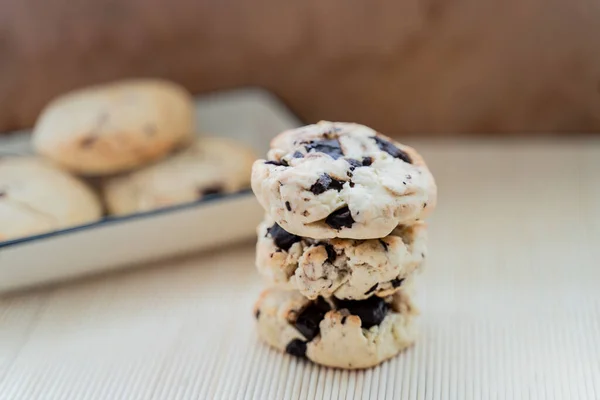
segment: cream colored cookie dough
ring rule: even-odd
[[[28,236],[61,229],[97,221],[101,216],[101,206],[99,200],[89,187],[79,180],[46,161],[30,157],[24,158],[10,157],[0,159],[0,241]]]
[[[305,298],[298,292],[270,288],[264,291],[255,305],[259,337],[271,346],[295,356],[305,357],[314,362],[322,365],[347,369],[356,369],[372,367],[394,356],[414,343],[417,335],[414,319],[418,313],[410,299],[410,286],[385,299],[374,297],[361,301],[337,301],[320,299],[313,301]]]
[[[148,79],[122,81],[73,91],[53,100],[42,112],[33,130],[33,143],[36,151],[75,173],[85,175],[109,175],[138,167],[163,157],[183,143],[190,140],[194,132],[194,108],[191,96],[183,87],[168,81]]]
[[[258,239],[256,249],[256,266],[260,273],[273,285],[299,290],[301,294],[311,299],[333,296],[340,299],[364,299],[374,295],[384,297],[394,293],[403,281],[423,265],[427,251],[427,236],[425,223],[419,222],[413,225],[397,227],[390,235],[380,239],[361,240],[345,239],[331,239],[315,240],[294,235],[286,231],[267,216],[257,229]]]
[[[394,141],[361,124],[323,122],[283,132],[273,139],[266,160],[258,160],[253,164],[252,188],[263,208],[285,230],[296,235],[318,239],[337,238],[372,239],[388,236],[397,225],[407,225],[427,217],[436,206],[437,190],[434,180],[423,159],[414,149]]]
[[[152,210],[160,208],[194,201],[212,194],[235,192],[250,186],[251,166],[256,157],[252,151],[235,141],[222,138],[201,138],[194,142],[191,146],[168,158],[157,163],[133,172],[107,179],[104,188],[105,200],[110,214],[121,215]]]

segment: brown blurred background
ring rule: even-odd
[[[272,0],[77,0],[0,0],[0,131],[31,126],[42,106],[55,95],[74,88],[124,77],[159,76],[182,83],[195,93],[252,85],[266,87],[282,98],[300,117],[309,122],[324,119],[362,122],[388,133],[423,133],[441,135],[452,133],[600,132],[600,3],[596,0],[321,0],[290,1]]]

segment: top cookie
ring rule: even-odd
[[[410,224],[427,216],[435,207],[437,199],[437,190],[435,182],[422,157],[412,148],[393,141],[389,138],[363,125],[348,123],[336,123],[323,121],[316,124],[286,131],[274,138],[266,160],[258,160],[253,164],[252,187],[260,203],[275,222],[287,231],[296,235],[317,239],[342,238],[365,239],[381,238],[389,235],[396,226]]]
[[[0,159],[0,241],[32,235],[96,221],[100,219],[102,210],[99,200],[89,187],[76,178],[45,161],[31,157],[9,157]]]
[[[33,143],[36,150],[72,172],[84,175],[105,175],[126,171],[158,159],[164,156],[183,142],[191,138],[194,131],[194,112],[192,99],[189,93],[179,85],[167,81],[147,79],[124,81],[74,91],[52,101],[43,111],[36,124],[33,134]]]

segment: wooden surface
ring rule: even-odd
[[[0,0],[0,132],[32,125],[40,110],[53,97],[73,88],[125,77],[158,76],[179,81],[195,93],[247,85],[259,85],[275,92],[307,123],[322,119],[358,121],[392,135],[401,133],[446,135],[451,132],[509,132],[518,136],[533,132],[559,132],[600,131],[600,5],[594,0],[384,0],[360,1],[200,0],[78,0],[75,5],[63,0]]]
[[[599,139],[574,142],[509,142],[415,143],[429,161],[440,185],[440,205],[430,225],[430,260],[418,283],[421,333],[417,346],[379,367],[365,371],[351,372],[321,368],[271,350],[257,341],[251,308],[262,285],[253,266],[253,245],[249,243],[145,268],[0,299],[0,399],[215,399],[228,398],[283,399],[379,399],[600,399],[600,148]]]

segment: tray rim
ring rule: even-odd
[[[43,240],[49,238],[66,235],[105,226],[116,225],[127,222],[149,218],[155,216],[187,209],[199,207],[219,201],[226,201],[250,195],[252,195],[252,190],[248,188],[237,192],[226,194],[208,196],[194,201],[143,212],[139,212],[121,216],[103,216],[100,220],[82,225],[78,225],[58,230],[9,240],[0,242],[0,251],[7,248],[30,242]]]

